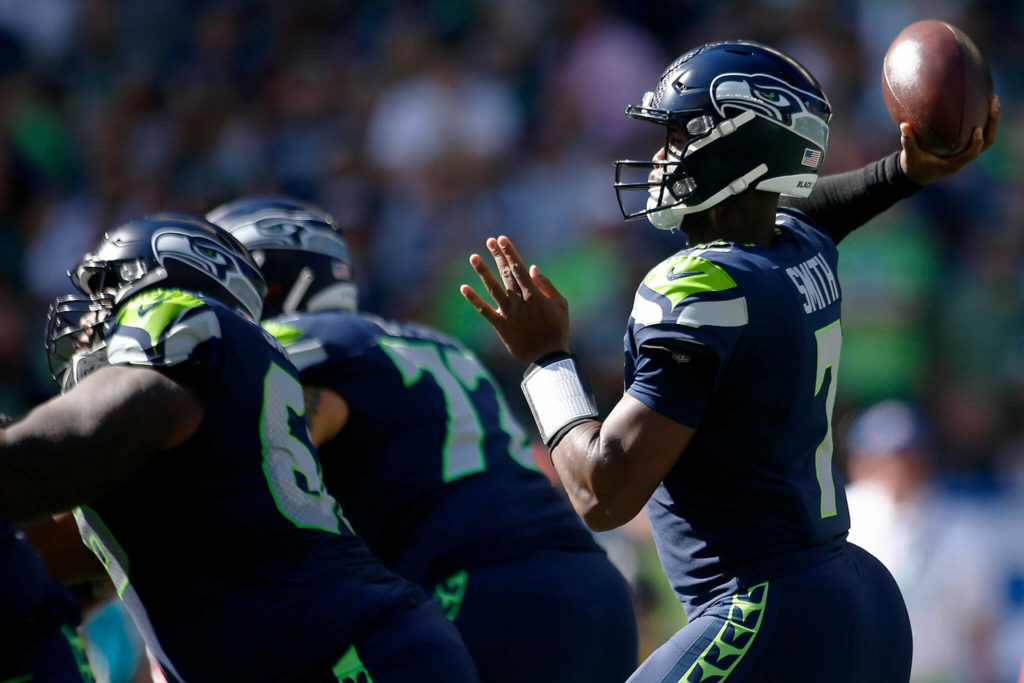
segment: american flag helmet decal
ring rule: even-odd
[[[805,148],[801,162],[802,165],[811,167],[812,168],[817,168],[821,160],[822,152],[819,150],[814,150],[809,148]]]

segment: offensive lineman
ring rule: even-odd
[[[245,249],[227,233],[199,218],[181,214],[155,214],[115,227],[70,275],[81,295],[59,299],[51,309],[47,351],[57,358],[66,393],[39,406],[17,424],[0,433],[0,508],[14,520],[25,520],[74,507],[83,540],[96,552],[167,679],[171,681],[418,681],[476,681],[472,663],[455,630],[423,592],[384,569],[347,526],[334,499],[325,492],[304,422],[301,387],[282,349],[257,325],[266,285]]]
[[[483,679],[489,683],[532,681],[621,683],[637,665],[637,627],[627,584],[573,512],[535,465],[526,434],[512,416],[499,386],[475,356],[458,341],[424,326],[392,321],[356,311],[356,292],[347,245],[331,216],[318,207],[288,198],[256,197],[236,200],[213,210],[206,218],[230,231],[252,252],[269,284],[265,326],[280,339],[298,369],[306,391],[307,419],[323,465],[325,485],[342,505],[356,532],[388,567],[432,593],[460,631]]]

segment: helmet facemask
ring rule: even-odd
[[[68,384],[67,379],[68,372],[75,363],[76,358],[94,357],[104,349],[106,336],[111,322],[114,308],[113,298],[109,295],[89,296],[71,294],[56,298],[49,308],[45,346],[51,378],[64,388]],[[85,374],[74,372],[80,378]]]
[[[106,261],[87,254],[82,262],[67,274],[78,293],[57,297],[48,309],[48,321],[45,346],[51,378],[67,390],[75,381],[69,381],[69,374],[83,376],[82,367],[76,370],[75,366],[102,352],[119,295],[127,285],[139,281],[149,270],[144,258],[135,258],[122,261]]]
[[[660,157],[648,161],[634,160],[615,161],[616,172],[615,187],[620,208],[626,221],[646,217],[658,228],[672,230],[678,228],[682,214],[692,212],[703,203],[698,194],[699,186],[694,174],[689,169],[695,165],[686,157],[691,151],[693,143],[705,139],[716,132],[714,119],[699,109],[670,112],[649,107],[655,93],[648,91],[641,106],[628,106],[626,114],[632,118],[661,126],[664,130]],[[679,218],[675,217],[670,209],[679,209]]]

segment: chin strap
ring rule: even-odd
[[[308,267],[303,267],[299,273],[294,284],[285,299],[282,305],[282,311],[286,314],[294,313],[314,280],[313,270]]]
[[[596,419],[598,414],[594,397],[584,386],[577,369],[575,357],[567,353],[559,352],[544,357],[532,363],[525,372],[521,387],[534,418],[542,439],[550,450],[577,424]]]
[[[768,170],[767,165],[760,164],[749,172],[741,176],[701,203],[691,206],[681,203],[648,214],[648,219],[655,227],[665,230],[672,230],[679,229],[686,215],[703,211],[717,205],[754,187],[756,180],[766,174]]]

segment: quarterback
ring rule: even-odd
[[[975,130],[971,146],[957,157],[939,158],[920,151],[908,123],[901,126],[903,150],[863,169],[818,181],[818,170],[826,152],[831,108],[817,81],[797,62],[773,48],[744,40],[701,45],[675,60],[639,104],[627,108],[628,117],[664,128],[663,145],[650,161],[617,161],[616,189],[625,218],[646,217],[655,227],[686,232],[688,246],[654,267],[638,287],[625,334],[625,394],[602,423],[569,352],[568,303],[535,265],[528,268],[506,236],[486,240],[499,276],[476,253],[469,258],[494,306],[465,284],[461,293],[495,328],[512,355],[529,366],[521,386],[574,506],[590,527],[605,530],[625,523],[645,506],[663,568],[690,621],[641,665],[630,681],[752,681],[894,683],[908,680],[912,634],[901,594],[889,573],[873,556],[846,541],[849,519],[841,477],[833,464],[831,421],[842,337],[836,244],[851,230],[925,184],[958,170],[994,141],[999,112],[995,98],[986,130]]]

